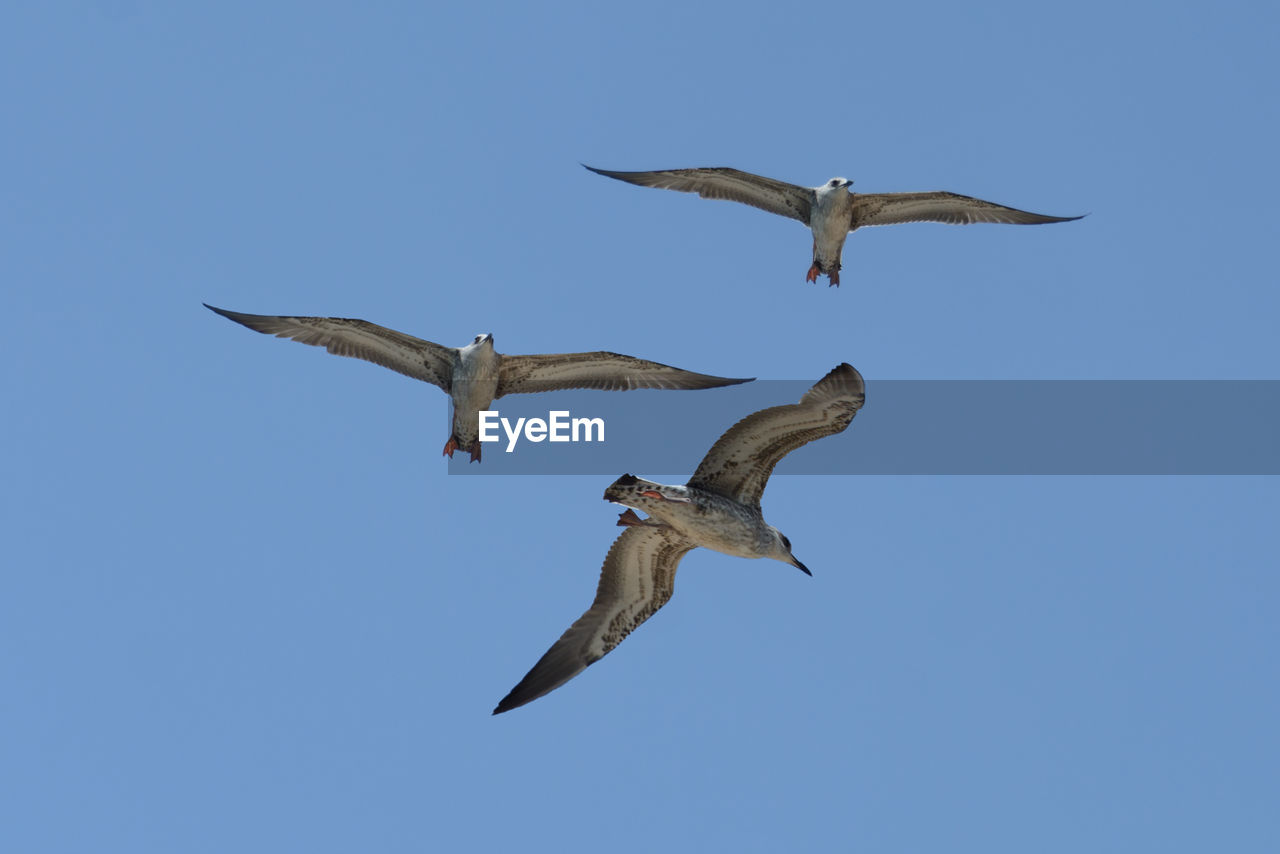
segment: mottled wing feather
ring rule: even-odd
[[[915,193],[854,194],[850,230],[865,226],[885,225],[921,221],[930,221],[953,224],[993,223],[1008,224],[1040,224],[1072,221],[1082,217],[1056,217],[1029,212],[958,194],[940,191]]]
[[[528,703],[556,689],[616,647],[623,639],[667,602],[673,593],[674,578],[679,561],[695,545],[669,528],[646,527],[628,529],[616,539],[604,561],[594,603],[538,661],[528,673],[495,708],[493,713],[498,714]]]
[[[724,433],[703,459],[688,485],[718,493],[747,505],[758,505],[774,467],[787,454],[807,443],[845,430],[864,401],[864,385],[861,375],[848,364],[841,364],[808,390],[799,403],[768,408],[747,416]]]
[[[601,351],[581,353],[502,356],[496,398],[508,394],[541,392],[561,389],[578,388],[618,391],[646,388],[659,389],[702,389],[749,382],[751,378],[727,378],[697,373],[634,357]]]
[[[726,167],[715,167],[635,172],[621,172],[598,169],[584,165],[586,169],[598,174],[641,186],[697,193],[701,198],[735,201],[809,224],[814,195],[811,189]]]
[[[365,360],[450,391],[453,367],[458,354],[455,350],[358,319],[319,317],[269,316],[233,312],[205,305],[208,309],[253,330],[310,345],[325,347],[329,353]]]

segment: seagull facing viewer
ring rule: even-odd
[[[641,186],[697,193],[701,198],[733,200],[799,221],[811,228],[813,239],[813,260],[805,280],[815,282],[820,274],[828,275],[830,286],[839,286],[842,248],[849,233],[861,227],[923,221],[953,224],[996,223],[1028,225],[1072,221],[1083,217],[1057,217],[1033,213],[946,191],[901,193],[860,194],[849,191],[852,181],[838,176],[815,188],[803,187],[727,167],[718,167],[632,172],[602,170],[582,164],[594,173]]]

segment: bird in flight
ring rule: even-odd
[[[359,319],[257,315],[229,311],[204,304],[210,310],[255,331],[325,348],[332,354],[363,359],[442,388],[452,400],[452,432],[442,452],[450,457],[459,449],[469,452],[471,461],[480,461],[479,411],[488,409],[493,400],[508,394],[541,392],[574,388],[620,391],[643,388],[660,389],[703,389],[749,382],[752,378],[727,378],[697,373],[612,352],[594,352],[528,355],[505,355],[495,352],[492,334],[478,335],[463,348],[446,347]]]
[[[603,657],[671,598],[677,566],[687,552],[698,546],[744,558],[772,558],[812,574],[793,554],[790,539],[764,521],[759,501],[774,467],[785,455],[807,443],[846,430],[865,399],[862,376],[848,364],[841,364],[808,390],[797,404],[770,407],[745,417],[719,437],[686,485],[663,485],[625,474],[606,489],[603,499],[629,507],[619,518],[618,525],[628,528],[614,542],[604,561],[594,602],[494,709],[494,715],[522,706],[554,690]],[[649,518],[641,519],[632,507],[646,512]]]
[[[815,282],[820,274],[828,276],[830,286],[839,286],[842,248],[849,233],[861,227],[927,221],[952,224],[997,223],[1026,225],[1064,222],[1083,218],[1051,216],[1033,213],[945,191],[926,192],[865,194],[848,191],[853,181],[838,176],[817,187],[803,187],[727,167],[716,167],[634,172],[610,171],[582,165],[595,173],[640,186],[696,193],[703,198],[736,201],[796,220],[811,228],[813,239],[813,259],[805,280]]]

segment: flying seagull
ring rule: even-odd
[[[807,391],[798,404],[771,407],[745,417],[723,434],[708,452],[686,486],[664,485],[625,474],[606,489],[603,499],[647,512],[648,519],[641,519],[632,508],[621,514],[617,524],[628,528],[614,542],[605,559],[593,604],[553,645],[493,711],[494,715],[524,705],[556,689],[616,647],[627,635],[661,608],[672,596],[677,565],[687,552],[698,546],[745,558],[772,558],[812,574],[792,553],[790,539],[764,521],[759,501],[774,467],[785,455],[807,443],[845,430],[864,401],[864,380],[852,366],[842,363]]]
[[[997,223],[1028,225],[1063,222],[1083,218],[1041,215],[950,192],[859,194],[848,190],[853,181],[837,176],[818,187],[808,188],[726,167],[629,172],[603,170],[583,165],[588,171],[641,186],[696,193],[703,198],[736,201],[799,221],[810,227],[813,235],[813,261],[805,280],[815,282],[820,274],[827,275],[831,286],[838,286],[842,249],[848,234],[860,227],[926,221],[954,224]]]
[[[606,352],[506,356],[495,352],[492,333],[479,335],[463,348],[449,348],[359,319],[255,315],[224,310],[205,304],[208,309],[255,331],[327,348],[329,353],[363,359],[442,388],[452,400],[452,432],[442,452],[450,457],[459,449],[469,452],[473,462],[481,459],[478,411],[488,409],[493,400],[508,394],[541,392],[574,388],[620,391],[643,388],[668,389],[702,389],[749,382],[753,378],[726,378],[697,373],[638,358]]]

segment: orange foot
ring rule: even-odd
[[[639,518],[633,509],[628,508],[625,512],[621,513],[617,522],[617,526],[625,527],[634,526],[644,526],[645,522]]]
[[[453,453],[458,450],[459,446],[455,438],[452,435],[444,447],[443,454],[452,458]]]
[[[476,462],[481,460],[481,443],[477,438],[468,449],[470,456],[470,462]]]
[[[838,269],[828,275],[829,281],[829,287],[833,286],[838,287],[840,283],[839,271]]]
[[[806,279],[807,282],[816,282],[820,272],[819,268],[816,262],[814,262],[808,271]]]

